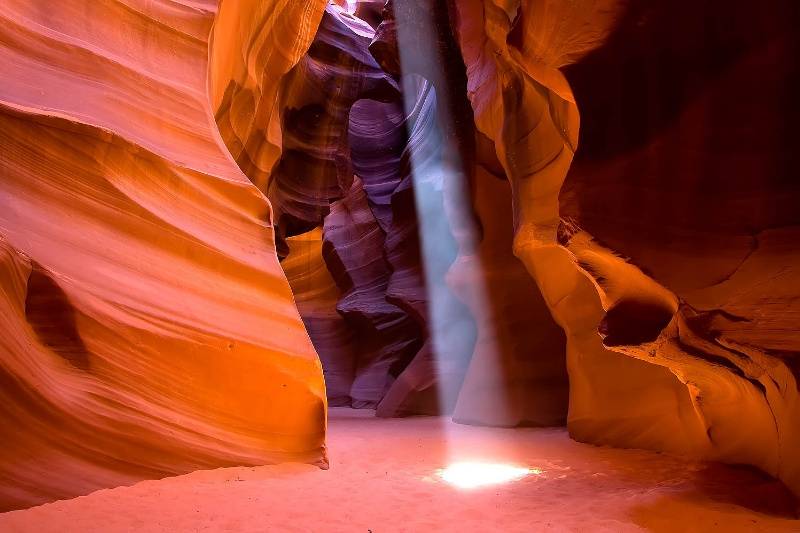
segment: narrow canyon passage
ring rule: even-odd
[[[263,189],[275,210],[277,247],[299,311],[323,365],[329,405],[376,409],[379,416],[452,414],[457,421],[496,425],[563,425],[566,420],[568,388],[563,332],[554,322],[534,281],[512,252],[511,190],[487,139],[476,133],[465,92],[466,72],[453,35],[444,29],[450,13],[441,6],[423,15],[370,2],[355,4],[354,12],[329,3],[308,50],[278,88],[282,108],[282,151]],[[258,170],[248,175],[257,183]],[[429,47],[426,55],[415,47]]]
[[[744,0],[5,0],[0,11],[0,531],[509,531],[800,532],[800,135],[800,9],[796,0],[775,0],[766,7]]]

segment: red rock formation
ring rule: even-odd
[[[246,0],[242,1],[223,1],[214,22],[214,28],[209,49],[209,95],[219,132],[227,148],[245,174],[262,190],[266,190],[269,173],[281,154],[282,137],[280,109],[276,105],[281,85],[286,76],[303,57],[311,44],[327,4],[322,0],[275,0],[264,2]]]
[[[331,376],[350,376],[351,388],[346,396],[336,392],[336,403],[349,403],[356,407],[374,407],[420,345],[420,329],[408,315],[386,298],[391,269],[384,256],[385,233],[391,223],[391,193],[399,182],[400,155],[405,146],[404,113],[396,82],[380,69],[367,49],[373,34],[372,28],[332,3],[326,9],[308,52],[282,81],[278,103],[282,120],[282,153],[263,187],[276,209],[279,239],[323,224],[324,256],[332,275],[343,292],[337,310],[345,320],[344,324],[330,317],[320,322],[314,309],[308,307],[307,324],[314,323],[311,334]],[[385,139],[376,136],[371,126],[382,120],[389,124]],[[290,278],[305,276],[292,262]],[[361,180],[353,181],[354,171],[368,180],[364,191]],[[342,335],[354,338],[354,344],[341,345]],[[261,172],[249,172],[251,179],[259,184]],[[385,158],[386,149],[394,152],[394,158]]]
[[[328,4],[309,50],[281,81],[277,104],[281,112],[281,153],[273,169],[256,168],[253,173],[251,163],[240,164],[255,183],[266,182],[263,187],[274,208],[279,248],[284,237],[302,233],[320,225],[332,202],[342,198],[349,190],[353,174],[350,162],[348,131],[350,108],[358,98],[398,99],[396,83],[381,70],[367,49],[373,34],[372,28],[363,21],[347,14],[334,4]],[[245,142],[264,142],[260,129],[252,134],[256,140]],[[269,178],[261,177],[268,170]]]
[[[437,93],[436,118],[440,132],[440,151],[433,157],[443,193],[442,204],[432,208],[448,214],[422,218],[423,227],[439,219],[445,221],[458,242],[459,254],[447,276],[452,291],[467,304],[477,327],[478,335],[472,358],[471,368],[460,394],[455,413],[456,420],[474,423],[509,425],[525,423],[548,425],[562,422],[566,414],[566,380],[562,334],[552,321],[537,289],[510,251],[512,229],[506,206],[510,195],[480,164],[484,164],[503,175],[491,147],[475,133],[470,105],[466,98],[466,75],[461,57],[448,25],[449,13],[444,3],[421,1],[387,4],[387,17],[378,28],[371,49],[385,68],[415,73],[429,78]],[[422,262],[436,260],[436,250],[424,250]],[[434,365],[427,365],[428,378],[435,377]],[[438,352],[439,366],[450,358]],[[426,175],[426,169],[413,169],[418,174]],[[428,327],[441,327],[434,323]]]
[[[697,20],[714,20],[709,25],[688,24],[679,36],[672,33],[673,7],[662,3],[628,10],[606,45],[568,70],[585,123],[580,156],[563,187],[561,212],[662,286],[678,304],[651,324],[630,318],[630,308],[642,301],[642,293],[633,294],[613,276],[597,283],[608,312],[601,326],[605,344],[634,357],[647,358],[670,369],[685,383],[699,421],[706,430],[710,456],[729,461],[756,464],[796,488],[800,485],[799,429],[800,411],[797,402],[798,357],[800,342],[795,326],[800,318],[794,301],[800,290],[797,253],[799,189],[794,174],[795,144],[786,133],[786,110],[794,109],[791,87],[798,84],[791,68],[798,45],[793,27],[798,17],[789,2],[778,2],[770,11],[754,13],[745,2],[712,3],[694,10]],[[619,72],[622,64],[628,75],[609,78],[624,80],[625,91],[587,80],[595,71]],[[617,109],[628,130],[623,135],[606,117],[607,109]],[[646,102],[626,97],[635,90],[648,92]],[[601,207],[594,200],[601,195],[607,199]],[[631,326],[637,326],[638,335],[631,339]],[[770,98],[754,98],[755,91]],[[646,22],[635,24],[646,13]]]
[[[422,270],[414,194],[411,182],[407,129],[414,127],[419,110],[415,105],[407,115],[403,100],[384,103],[366,99],[356,102],[351,111],[349,131],[353,169],[362,185],[367,201],[375,219],[384,234],[380,251],[384,277],[380,297],[392,309],[402,311],[407,340],[412,343],[382,369],[386,386],[378,397],[377,413],[380,417],[411,413],[438,412],[438,391],[430,381],[424,384],[424,398],[410,399],[417,387],[410,385],[408,364],[430,352],[426,318],[428,301]],[[379,343],[386,345],[388,339],[381,337]]]
[[[350,158],[353,173],[359,177],[373,215],[383,231],[387,233],[392,224],[392,206],[393,194],[409,170],[409,160],[402,160],[408,142],[406,131],[408,120],[402,98],[398,97],[392,101],[384,102],[364,98],[355,102],[350,111],[348,127]]]
[[[359,345],[356,354],[357,367],[351,392],[353,407],[375,407],[391,383],[390,367],[407,362],[420,347],[420,335],[414,323],[406,313],[388,301],[386,295],[390,272],[383,253],[385,235],[369,208],[360,180],[356,178],[347,197],[331,206],[331,213],[325,220],[324,234],[325,244],[323,252],[332,275],[345,293],[336,307],[356,333]]]
[[[402,360],[390,370],[394,380],[377,407],[378,416],[448,413],[452,411],[474,343],[474,325],[467,310],[445,284],[445,276],[456,255],[456,244],[446,220],[441,216],[436,220],[423,220],[418,213],[428,210],[444,211],[444,199],[441,183],[441,139],[436,124],[436,100],[432,85],[418,76],[410,75],[404,79],[406,112],[399,121],[395,115],[369,113],[370,106],[364,106],[364,114],[351,114],[351,138],[363,127],[365,139],[368,132],[382,132],[379,138],[394,139],[393,143],[363,143],[361,150],[352,152],[354,167],[364,182],[370,205],[386,232],[384,256],[391,270],[385,298],[406,312],[416,323],[422,344],[411,360]]]
[[[570,404],[568,427],[576,438],[635,446],[687,451],[687,446],[673,437],[683,428],[680,421],[691,408],[689,400],[680,395],[678,383],[667,372],[624,357],[604,348],[596,331],[603,312],[591,282],[576,267],[569,253],[558,245],[555,234],[559,224],[557,196],[574,151],[577,129],[577,112],[569,87],[556,67],[595,42],[594,36],[604,28],[591,25],[602,15],[582,6],[541,15],[537,10],[546,9],[548,2],[531,2],[507,12],[491,4],[477,1],[458,5],[459,35],[469,79],[469,90],[477,128],[495,143],[498,158],[512,186],[515,231],[514,250],[536,281],[556,321],[567,334],[567,366],[570,378]],[[547,25],[546,20],[562,20],[571,31],[559,32],[560,26]],[[512,23],[516,23],[515,38],[509,41]]]
[[[0,145],[0,360],[2,431],[0,507],[9,509],[85,493],[95,489],[204,468],[294,460],[324,464],[325,397],[320,367],[276,258],[268,202],[237,168],[218,139],[206,97],[207,37],[214,15],[214,2],[48,2],[11,0],[3,4],[0,57]],[[232,62],[240,49],[228,49]]]
[[[448,274],[448,282],[456,293],[463,297],[479,326],[475,350],[453,414],[454,421],[466,423],[510,426],[525,425],[548,426],[565,424],[567,412],[568,387],[564,353],[564,334],[553,320],[538,289],[523,265],[512,253],[513,230],[509,205],[511,200],[510,187],[505,179],[499,179],[478,166],[475,176],[474,203],[481,224],[482,238],[476,253],[460,255]]]
[[[719,148],[709,153],[693,152],[681,168],[679,160],[660,167],[655,162],[681,155],[667,150],[699,133],[698,115],[713,107],[713,92],[701,93],[676,124],[643,150],[601,162],[589,158],[571,177],[564,195],[564,219],[557,200],[577,144],[578,106],[561,69],[597,46],[623,12],[615,2],[566,4],[543,1],[519,2],[503,11],[491,2],[459,3],[459,34],[470,78],[470,95],[479,129],[496,143],[499,158],[513,186],[516,234],[513,248],[536,280],[555,318],[567,332],[571,398],[569,424],[572,434],[581,440],[680,451],[713,458],[755,464],[798,490],[796,379],[792,372],[796,333],[788,329],[797,259],[780,241],[791,237],[793,229],[761,232],[772,224],[796,224],[782,207],[797,190],[769,174],[769,166],[783,157],[777,148],[753,148],[750,131],[721,129]],[[666,76],[658,88],[668,90],[668,68],[685,77],[725,67],[711,62],[701,63],[684,31],[674,38],[678,46],[663,45],[660,63],[630,36],[640,30],[645,43],[675,29],[664,17],[673,7],[653,6],[622,23],[623,39],[610,62],[636,81],[637,67]],[[788,28],[779,9],[752,22],[745,7],[724,5],[709,9],[709,13],[730,12],[732,20],[718,26],[724,35],[706,56],[718,61],[747,49],[760,50],[750,36],[779,33],[763,56],[778,60]],[[744,80],[781,78],[780,70],[760,73],[758,55],[737,62],[718,86],[741,87]],[[584,99],[591,101],[600,80],[618,79],[592,64],[585,69],[575,66],[576,78],[585,85]],[[594,151],[624,146],[632,130],[621,130],[622,140],[595,124]],[[623,100],[622,116],[638,120],[644,114],[629,109],[637,100]],[[710,166],[700,175],[691,164],[692,159]],[[648,16],[656,21],[653,32],[635,29],[647,25]],[[772,222],[758,204],[774,206]],[[755,209],[755,216],[739,216],[740,209]],[[763,236],[768,244],[747,249]],[[709,213],[714,198],[721,203]],[[754,101],[751,109],[765,109]]]
[[[331,276],[322,254],[323,240],[321,227],[307,233],[287,239],[289,254],[281,264],[290,284],[297,307],[322,363],[328,400],[331,406],[351,406],[351,391],[355,374],[357,346],[354,330],[337,311],[337,305],[342,296],[342,292]]]
[[[7,0],[0,18],[0,146],[0,411],[5,417],[0,455],[0,507],[12,508],[202,467],[295,460],[324,464],[325,389],[311,337],[323,363],[331,403],[376,408],[381,416],[451,411],[462,422],[506,425],[559,423],[564,417],[569,372],[568,428],[577,440],[668,451],[758,466],[800,491],[798,252],[800,191],[794,173],[796,11],[788,0],[759,12],[741,0],[721,3],[522,0],[413,0],[357,3],[314,0],[80,1]]]

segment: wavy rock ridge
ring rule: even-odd
[[[463,190],[447,169],[464,159],[468,174],[476,173],[471,109],[465,96],[466,74],[444,10],[437,8],[422,32],[407,39],[425,45],[425,32],[441,27],[431,62],[419,61],[403,67],[396,41],[394,9],[390,2],[379,16],[369,11],[375,29],[332,2],[326,7],[309,49],[278,85],[275,116],[280,116],[282,149],[271,170],[251,168],[252,156],[240,163],[276,206],[278,239],[289,244],[284,265],[291,284],[299,290],[300,309],[328,376],[330,400],[335,404],[377,408],[378,415],[452,412],[462,421],[511,425],[522,423],[559,424],[565,419],[567,382],[563,353],[563,336],[548,314],[536,287],[510,252],[511,218],[495,219],[489,208],[477,206],[486,191]],[[262,146],[265,127],[253,120],[248,139],[226,138],[234,153],[239,146]],[[477,251],[463,240],[476,221],[484,226],[483,249]],[[408,20],[425,6],[408,6],[400,14]],[[335,306],[331,300],[336,292],[320,273],[325,268],[338,289]],[[504,318],[509,315],[529,318],[527,327]],[[499,186],[498,205],[509,200],[509,191]],[[500,168],[495,156],[489,155],[487,166]],[[423,57],[431,51],[419,49],[411,57]],[[430,211],[428,220],[421,218],[418,211]],[[356,6],[361,13],[374,4]],[[493,310],[485,310],[487,293]]]
[[[0,282],[2,417],[0,506],[6,510],[134,481],[212,467],[296,460],[324,464],[325,396],[320,365],[295,308],[288,284],[276,259],[269,204],[234,164],[218,137],[206,95],[208,36],[217,8],[213,2],[66,1],[57,3],[13,0],[3,5],[0,56],[4,81],[0,89],[0,174]]]
[[[800,416],[798,404],[798,190],[793,141],[797,13],[789,0],[757,13],[744,0],[723,3],[520,0],[412,0],[327,3],[321,0],[61,0],[8,0],[0,17],[0,123],[0,369],[4,448],[0,453],[0,507],[10,509],[198,468],[297,460],[324,465],[326,393],[332,404],[376,408],[379,416],[450,412],[460,422],[503,425],[567,423],[573,437],[581,441],[660,450],[760,467],[800,493]]]
[[[704,6],[694,20],[725,11],[724,31],[709,39],[708,28],[694,28],[677,38],[670,33],[672,8],[665,5],[623,7],[615,2],[517,2],[509,9],[478,0],[459,4],[460,39],[470,78],[470,94],[478,128],[494,141],[515,198],[515,252],[537,282],[550,309],[567,334],[570,377],[570,431],[579,440],[677,451],[719,460],[757,465],[799,491],[797,433],[796,330],[787,323],[794,315],[797,257],[786,248],[800,221],[782,207],[798,194],[784,176],[785,144],[753,145],[748,138],[756,129],[729,130],[720,115],[708,115],[715,101],[746,93],[745,78],[774,82],[777,95],[788,74],[768,67],[765,58],[786,62],[791,49],[788,2],[750,21],[745,3]],[[635,66],[653,65],[652,57],[661,57],[664,71],[648,73],[665,91],[673,82],[679,91],[705,90],[685,104],[654,97],[655,113],[684,108],[676,127],[686,138],[655,122],[640,131],[653,139],[649,147],[604,160],[596,153],[630,144],[630,132],[603,131],[603,122],[593,122],[593,134],[582,137],[590,156],[573,173],[568,170],[578,143],[578,105],[562,68],[579,81],[590,110],[607,113],[604,103],[590,104],[607,66],[638,74]],[[651,170],[658,158],[683,156],[693,130],[720,127],[710,138],[696,140],[711,145],[712,151],[700,157],[707,172],[676,164],[675,173]],[[743,108],[763,123],[772,113],[767,103],[755,102]],[[742,248],[752,230],[769,244]],[[586,57],[614,29],[607,49]],[[778,35],[766,49],[758,36]],[[635,115],[635,98],[620,112]],[[716,87],[708,75],[726,74]],[[767,203],[775,209],[771,216],[762,216]],[[657,76],[680,75],[675,82]],[[558,197],[566,178],[567,189]]]
[[[796,257],[789,249],[798,222],[789,209],[798,191],[785,180],[787,149],[779,141],[764,147],[729,125],[705,160],[694,163],[710,169],[703,178],[684,162],[678,187],[668,174],[648,173],[648,166],[702,123],[714,128],[722,120],[707,115],[723,81],[707,84],[710,73],[745,94],[747,77],[768,81],[779,95],[788,71],[763,72],[768,62],[790,63],[785,10],[761,17],[748,27],[745,5],[726,6],[727,34],[710,43],[677,40],[669,34],[670,18],[662,4],[649,8],[612,1],[563,4],[543,0],[505,3],[470,1],[454,5],[421,1],[387,3],[369,49],[382,69],[397,80],[415,73],[432,85],[438,102],[430,114],[442,132],[435,160],[461,170],[461,183],[445,176],[441,201],[458,251],[448,265],[448,289],[468,306],[477,334],[468,371],[454,409],[458,420],[500,424],[558,421],[558,401],[548,415],[547,405],[566,392],[556,358],[542,354],[562,352],[554,329],[550,329],[544,305],[566,334],[570,431],[580,440],[663,450],[755,465],[797,487],[796,333],[793,329]],[[603,65],[621,65],[624,46],[632,60],[652,65],[650,53],[663,55],[668,46],[649,51],[639,26],[647,27],[672,47],[662,75],[689,76],[677,98],[665,101],[667,114],[683,110],[672,127],[657,114],[652,127],[633,125],[652,143],[640,149],[626,136],[603,131],[594,118],[604,107],[593,104],[591,87],[601,78]],[[358,168],[365,151],[360,145],[350,156],[376,223],[385,233],[390,226],[387,207],[396,179],[391,156]],[[423,345],[396,382],[401,389],[386,389],[386,405],[401,406],[410,390],[439,381],[426,343],[431,317],[411,312],[422,319]],[[523,341],[518,327],[508,327],[509,316],[540,317],[530,344],[540,353],[529,379],[516,385],[505,379],[522,368],[490,377],[492,362],[506,358],[505,370],[534,361],[532,352],[514,351]],[[505,193],[489,179],[491,175],[508,180],[513,211],[513,245],[505,232],[491,233]],[[515,258],[500,259],[510,247],[537,285],[525,303],[532,304],[541,290],[539,309],[512,310],[525,282]],[[579,83],[592,129],[581,139],[587,155],[570,169],[578,144],[579,107],[570,83]],[[358,104],[354,131],[382,131],[368,125],[386,110]],[[764,131],[778,126],[762,102],[743,108]],[[494,262],[502,280],[515,290],[506,293],[491,281]],[[498,306],[487,304],[473,287],[487,285]],[[701,208],[711,194],[725,206],[709,213]],[[726,146],[758,146],[735,158]],[[728,213],[754,208],[754,213],[734,222]],[[367,247],[379,265],[380,237]],[[498,399],[516,388],[528,399]],[[699,46],[709,46],[704,64],[696,59]],[[696,99],[682,95],[694,87],[706,91]],[[381,284],[376,301],[391,301]],[[778,33],[767,48],[761,36]],[[647,231],[631,231],[632,224],[642,224]],[[419,273],[411,285],[425,286]],[[766,204],[777,208],[766,216]]]

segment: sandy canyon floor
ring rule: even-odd
[[[321,532],[466,531],[640,531],[671,532],[800,531],[800,522],[794,518],[795,505],[783,486],[749,469],[699,463],[656,453],[591,446],[571,441],[564,429],[503,429],[460,426],[439,418],[376,419],[369,410],[331,409],[329,427],[330,470],[324,471],[308,465],[287,465],[206,471],[97,492],[90,495],[0,515],[0,532],[56,532],[307,531]],[[459,489],[445,482],[438,473],[451,462],[466,460],[513,464],[531,469],[530,474],[519,480],[481,488]]]

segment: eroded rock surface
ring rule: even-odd
[[[320,359],[331,404],[375,408],[380,416],[450,412],[460,422],[499,425],[566,423],[574,439],[602,444],[647,448],[758,466],[800,492],[798,252],[800,189],[795,178],[797,11],[789,0],[759,11],[744,1],[704,3],[528,0],[411,0],[327,3],[321,0],[78,1],[8,0],[0,17],[0,145],[0,369],[4,448],[0,453],[0,505],[8,509],[199,468],[296,460],[324,464],[325,398]]]
[[[798,191],[785,176],[787,145],[757,137],[758,125],[775,116],[770,103],[751,98],[748,82],[771,83],[773,95],[782,95],[787,72],[766,65],[786,61],[791,45],[788,3],[751,20],[745,3],[704,5],[700,12],[685,4],[683,12],[665,4],[624,6],[615,2],[580,2],[573,4],[518,1],[502,10],[492,2],[459,3],[461,44],[470,77],[470,94],[479,130],[495,142],[499,158],[513,186],[516,235],[513,248],[537,282],[553,315],[567,333],[570,380],[569,430],[579,440],[669,450],[760,466],[798,490],[796,377],[792,371],[797,335],[785,320],[792,318],[797,257],[779,242],[792,240],[796,221],[785,208]],[[569,167],[578,144],[579,105],[561,69],[571,64],[569,80],[579,82],[590,110],[587,156],[572,172]],[[694,21],[725,11],[716,33],[705,26],[674,33],[672,15],[690,11]],[[613,111],[604,96],[616,100],[622,123],[604,122]],[[601,88],[617,82],[625,88],[622,93]],[[608,37],[609,48],[589,56]],[[738,129],[726,123],[728,119],[747,125]],[[647,114],[636,106],[650,105]]]
[[[0,508],[11,509],[86,493],[96,489],[205,468],[296,460],[324,465],[325,399],[321,370],[276,257],[268,202],[239,170],[218,138],[206,95],[208,36],[217,8],[213,2],[47,2],[11,0],[3,5],[0,56],[0,145],[0,363],[1,395]]]

